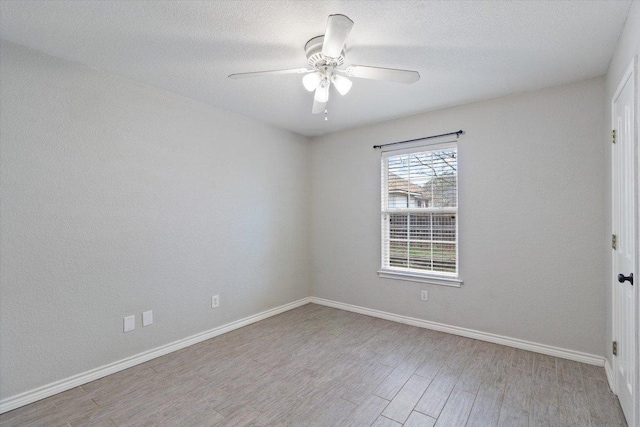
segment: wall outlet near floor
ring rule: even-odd
[[[427,290],[422,290],[421,293],[421,300],[426,301],[428,300],[428,294]]]
[[[150,310],[142,313],[142,326],[148,326],[153,324],[153,314],[152,310]]]
[[[212,295],[211,302],[211,307],[213,308],[217,308],[219,305],[219,296],[217,295],[213,296]]]
[[[124,323],[123,332],[129,332],[134,330],[135,328],[135,315],[130,316],[124,317]]]

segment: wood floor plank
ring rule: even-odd
[[[498,346],[493,353],[489,361],[488,361],[482,374],[482,382],[486,385],[490,385],[505,390],[511,371],[512,360],[515,349],[502,346]]]
[[[576,384],[582,386],[583,384],[582,379],[582,375],[579,362],[572,361],[564,359],[557,359],[556,363],[558,374],[559,379],[563,381]]]
[[[374,395],[371,395],[356,408],[343,423],[343,426],[348,427],[355,427],[371,425],[382,413],[389,403],[390,402]]]
[[[504,400],[504,405],[514,408],[519,408],[525,411],[528,411],[532,392],[532,372],[517,369],[513,368],[511,372],[505,391]]]
[[[298,413],[294,420],[294,425],[316,426],[321,427],[342,425],[342,422],[355,410],[356,405],[330,393],[329,393],[320,400],[309,406]]]
[[[108,408],[100,408],[87,413],[70,413],[67,419],[70,427],[97,427],[116,426],[117,424],[111,420],[111,415],[113,414],[113,410]]]
[[[456,335],[452,335],[448,334],[443,337],[437,345],[437,349],[446,353],[452,354],[460,342],[462,338]]]
[[[521,408],[502,404],[498,426],[499,427],[527,427],[529,424],[529,412]]]
[[[0,420],[0,426],[5,427],[22,426],[50,426],[55,427],[67,425],[69,418],[77,414],[77,416],[82,416],[99,408],[93,401],[84,399],[84,400],[76,402],[62,410],[57,407],[53,401],[61,395],[56,395],[51,397],[3,414]]]
[[[520,349],[516,349],[513,356],[512,365],[514,368],[526,371],[533,371],[534,361],[534,353],[524,350]]]
[[[374,394],[377,385],[373,384],[369,384],[362,382],[355,382],[345,386],[344,391],[341,395],[342,398],[355,404],[358,405],[362,404],[369,396]]]
[[[431,381],[430,379],[423,378],[413,374],[406,383],[386,408],[382,414],[384,416],[400,423],[404,423],[411,413],[416,404],[420,399]]]
[[[452,352],[449,353],[444,364],[441,368],[439,372],[444,371],[450,373],[460,375],[464,369],[473,359],[473,353],[478,341],[470,338],[458,337],[458,340]]]
[[[434,378],[421,398],[416,405],[415,410],[434,418],[438,418],[457,380],[458,376],[454,374],[442,373]]]
[[[407,420],[403,425],[405,427],[432,427],[436,424],[436,419],[430,417],[416,411],[413,411]]]
[[[476,345],[474,349],[473,358],[476,359],[481,360],[484,362],[488,362],[494,358],[496,353],[500,350],[501,346],[497,344],[481,341],[477,341]]]
[[[328,393],[325,391],[319,391],[308,388],[304,388],[301,392],[290,395],[275,405],[263,411],[260,417],[253,421],[251,425],[260,426],[285,425],[295,425],[294,420],[300,417],[301,411],[314,409],[314,401],[322,400],[322,396],[317,396]]]
[[[496,426],[499,420],[501,406],[502,406],[503,393],[504,393],[502,389],[494,386],[485,386],[480,389],[477,395],[468,420],[466,426],[467,427],[487,427]]]
[[[205,399],[197,400],[189,396],[184,396],[158,406],[138,414],[134,417],[115,417],[119,427],[135,426],[142,425],[171,425],[175,426],[184,425],[209,425],[221,423],[226,419],[214,409],[212,404]]]
[[[413,374],[417,368],[416,364],[401,362],[389,375],[375,390],[374,394],[384,399],[391,401],[408,380]]]
[[[609,388],[607,382],[596,379],[586,377],[584,379],[585,389],[591,417],[600,420],[608,420],[609,422],[623,424],[624,418],[618,400]]]
[[[565,425],[560,420],[557,406],[547,404],[539,402],[533,402],[529,416],[529,426],[552,426]],[[587,424],[582,424],[586,426],[589,425],[587,419]]]
[[[625,422],[624,422],[620,424],[613,422],[609,420],[602,420],[594,418],[591,418],[591,427],[628,427],[627,423]]]
[[[416,347],[415,343],[404,342],[399,345],[390,353],[382,358],[381,357],[380,363],[392,367],[396,367],[408,356],[413,352]]]
[[[172,388],[167,388],[167,384],[171,384],[174,377],[169,374],[154,374],[146,377],[141,377],[136,381],[131,381],[123,382],[122,387],[117,388],[117,384],[110,384],[103,389],[96,389],[91,391],[92,398],[95,403],[102,407],[110,407],[125,406],[131,402],[149,399],[153,401],[170,400],[178,396],[179,392],[174,392]]]
[[[24,406],[3,414],[0,414],[0,426],[5,427],[10,427],[23,425],[34,420],[38,420],[50,415],[61,412],[52,401],[39,401],[30,405]]]
[[[533,353],[533,367],[534,371],[540,368],[556,369],[556,359],[555,357],[538,353]]]
[[[457,427],[465,425],[475,400],[476,395],[462,390],[454,389],[451,394],[436,423],[436,427]]]
[[[447,358],[447,354],[442,351],[434,350],[426,355],[425,359],[417,369],[415,372],[415,374],[425,378],[431,379],[435,377]]]
[[[558,386],[558,413],[561,420],[568,425],[588,425],[590,416],[590,412],[588,400],[586,392],[580,388],[576,388],[574,384],[568,383],[563,381],[559,381]]]
[[[553,406],[558,406],[557,387],[558,381],[556,369],[552,369],[547,367],[540,367],[534,370],[531,382],[531,400],[537,402]]]
[[[106,420],[108,418],[94,402],[90,401],[85,401],[58,413],[49,415],[43,418],[29,422],[20,423],[19,425],[24,427],[39,426],[49,426],[54,427],[61,426],[65,426],[71,421],[77,424],[84,420]],[[4,423],[0,425],[4,427]]]
[[[579,363],[581,373],[583,377],[587,377],[597,379],[603,381],[607,381],[606,373],[604,367]]]
[[[90,421],[79,423],[80,424],[69,423],[67,427],[118,427],[116,424],[109,419],[102,419],[100,420]]]
[[[468,363],[456,383],[455,388],[475,394],[477,393],[483,379],[483,373],[486,367],[486,362],[481,359],[475,359]]]
[[[402,424],[384,417],[380,416],[372,425],[371,427],[400,427],[403,425]]]
[[[84,391],[81,387],[76,387],[74,388],[42,400],[41,403],[51,403],[55,404],[58,409],[62,411],[70,409],[79,404],[82,404],[84,401],[91,400],[92,396]]]
[[[224,427],[239,426],[244,426],[248,425],[258,418],[260,417],[260,413],[247,405],[243,405],[245,406],[240,406],[221,420],[215,423],[216,426]]]

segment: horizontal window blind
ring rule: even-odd
[[[453,277],[458,276],[457,155],[457,149],[454,143],[426,148],[422,147],[413,152],[405,152],[398,154],[391,152],[383,153],[382,162],[382,270],[395,270]]]

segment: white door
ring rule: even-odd
[[[635,140],[636,136],[635,121],[635,60],[620,84],[613,99],[613,128],[615,132],[615,142],[612,146],[612,172],[613,194],[612,224],[615,237],[615,248],[613,252],[613,293],[614,339],[617,343],[617,355],[614,359],[614,374],[617,394],[629,425],[635,427],[635,402],[638,392],[636,382],[636,360],[638,353],[636,338],[637,331],[636,310],[636,295],[638,285],[632,281],[635,265],[636,239],[635,160]]]

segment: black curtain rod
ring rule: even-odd
[[[396,142],[386,144],[378,145],[374,145],[373,148],[376,149],[380,149],[383,147],[393,145],[406,143],[429,139],[446,136],[452,135],[456,135],[458,139],[460,135],[464,134],[464,130],[459,130],[459,131],[447,133],[436,135],[428,136],[414,139]]]

